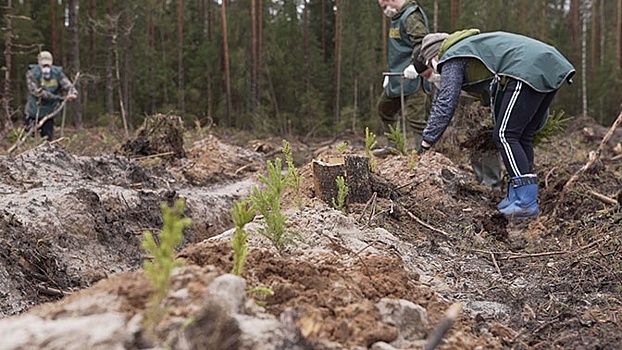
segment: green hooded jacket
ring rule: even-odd
[[[438,70],[441,71],[443,63],[452,58],[472,58],[481,64],[476,64],[468,71],[465,92],[469,86],[482,86],[481,82],[495,78],[503,84],[505,78],[511,78],[522,81],[537,91],[542,93],[551,92],[559,89],[564,82],[571,82],[571,78],[576,72],[571,63],[554,47],[532,38],[512,33],[502,32],[481,33],[477,30],[469,30],[453,33],[444,41],[439,54]],[[487,72],[481,68],[486,68]]]

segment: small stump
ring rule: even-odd
[[[370,180],[370,176],[369,161],[367,157],[354,155],[348,155],[341,157],[333,157],[322,160],[313,160],[312,165],[314,189],[317,196],[331,206],[333,199],[337,200],[338,190],[336,180],[338,176],[343,176],[349,189],[348,195],[346,198],[347,203],[364,203],[368,201],[372,194],[372,188]]]
[[[187,156],[184,149],[183,130],[184,130],[183,123],[180,117],[173,115],[158,114],[153,116],[148,116],[137,133],[137,137],[133,140],[128,140],[122,147],[122,151],[128,156],[141,156],[162,155],[163,158],[183,158]]]

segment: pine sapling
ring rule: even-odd
[[[233,265],[232,274],[238,276],[242,275],[244,265],[248,255],[248,245],[247,240],[249,233],[244,230],[244,226],[253,220],[254,216],[254,210],[248,201],[234,201],[234,206],[230,213],[235,226],[235,231],[232,240],[232,246],[234,251],[233,260]]]
[[[170,282],[170,275],[175,268],[183,265],[183,261],[179,259],[175,258],[176,253],[176,249],[183,241],[183,230],[191,224],[191,218],[181,218],[185,209],[185,201],[180,199],[175,202],[173,208],[165,204],[160,205],[163,218],[163,228],[158,236],[159,240],[159,245],[153,234],[148,231],[144,232],[141,247],[144,249],[153,257],[152,260],[145,260],[143,266],[146,273],[149,276],[154,292],[150,301],[146,317],[145,322],[150,329],[156,325],[160,320],[164,313],[161,304],[167,293]]]
[[[347,148],[348,144],[348,143],[344,141],[340,143],[336,146],[336,148],[339,153],[340,154],[344,154]]]
[[[565,113],[563,110],[558,112],[551,115],[542,129],[537,132],[534,137],[534,146],[550,141],[555,135],[559,134],[565,130],[572,117],[564,117]]]
[[[302,193],[301,189],[303,178],[300,174],[299,169],[295,165],[293,160],[292,151],[289,141],[283,140],[283,149],[282,151],[285,156],[286,163],[288,167],[288,171],[286,176],[286,180],[289,187],[293,189],[295,193],[295,202],[296,206],[299,210],[302,209]]]
[[[287,177],[281,176],[282,162],[280,158],[276,158],[274,162],[267,161],[267,166],[268,176],[259,175],[259,179],[266,187],[263,191],[255,186],[251,199],[254,207],[263,215],[265,222],[265,227],[259,230],[259,234],[263,235],[270,240],[280,253],[290,244],[295,244],[294,237],[301,238],[299,234],[291,232],[287,230],[287,217],[282,213],[281,206],[281,196],[287,182]]]
[[[377,145],[376,135],[372,132],[370,131],[368,127],[366,127],[365,130],[365,154],[369,161],[370,171],[374,171],[377,165],[377,163],[372,154],[371,150]]]
[[[337,176],[336,181],[338,189],[337,199],[335,202],[335,198],[332,199],[333,207],[336,209],[341,211],[345,214],[346,204],[346,199],[349,191],[349,187],[345,184],[345,178],[342,176]]]
[[[412,169],[416,166],[418,161],[420,157],[416,150],[412,150],[409,157],[408,163],[408,167],[411,169]]]
[[[275,293],[271,288],[267,287],[255,287],[247,291],[248,296],[257,300],[256,303],[261,306],[265,306],[266,304],[265,299],[269,296],[273,296]]]
[[[405,156],[407,155],[406,150],[406,144],[405,146],[406,141],[403,133],[399,124],[395,127],[389,124],[388,126],[390,130],[389,132],[385,132],[384,135],[396,145],[396,149],[400,152],[401,155]]]

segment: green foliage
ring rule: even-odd
[[[562,109],[561,111],[552,113],[547,122],[541,130],[537,132],[534,138],[534,147],[542,143],[548,142],[555,136],[563,132],[572,118],[570,117],[565,117],[565,113]]]
[[[80,21],[88,30],[79,30],[80,71],[89,73],[90,79],[83,75],[81,97],[85,126],[109,124],[102,114],[119,115],[118,87],[123,89],[130,120],[137,127],[142,116],[162,112],[178,111],[184,121],[212,118],[217,126],[224,126],[227,113],[231,115],[232,125],[275,133],[295,132],[311,136],[334,133],[339,122],[354,120],[372,123],[377,120],[375,104],[381,89],[382,73],[386,68],[386,47],[382,47],[382,21],[377,2],[341,1],[337,7],[333,1],[264,1],[262,12],[256,12],[263,28],[260,55],[250,57],[251,40],[248,2],[234,1],[227,7],[228,73],[224,68],[220,1],[184,3],[182,39],[177,34],[176,2],[135,1],[115,2],[111,8],[107,2],[94,2],[87,12],[80,9]],[[448,32],[460,29],[477,27],[484,31],[505,30],[537,38],[558,48],[577,68],[574,87],[562,86],[553,102],[555,109],[564,108],[569,115],[576,115],[582,108],[580,53],[569,38],[576,30],[568,21],[568,8],[553,0],[530,3],[526,1],[478,0],[464,1],[458,6],[450,6],[448,1],[420,0],[419,4],[430,16],[438,4],[438,27],[430,30]],[[23,77],[28,64],[35,63],[37,50],[58,47],[57,52],[69,53],[71,26],[61,25],[66,2],[52,1],[12,1],[13,46],[10,72],[11,110],[20,110],[26,101]],[[615,73],[619,61],[615,45],[595,45],[587,48],[587,97],[589,114],[604,125],[609,125],[618,114],[622,96],[611,86],[620,86],[620,75]],[[599,42],[616,44],[618,1],[601,1],[588,8],[586,14],[598,30]],[[113,46],[109,35],[114,29],[117,33],[116,47],[120,56],[120,81],[114,81],[115,62],[111,58]],[[337,9],[339,13],[340,35],[339,46],[334,45]],[[65,72],[73,76],[70,53],[63,60]],[[260,71],[252,72],[252,58],[260,58]],[[230,91],[232,105],[228,106],[225,94]],[[59,30],[53,34],[50,30],[53,20]],[[220,89],[229,77],[230,89]],[[115,29],[108,18],[118,18]],[[496,14],[501,10],[510,15],[501,17]],[[207,12],[212,15],[209,21],[204,20]],[[258,94],[250,94],[255,87]],[[251,79],[257,72],[258,80]],[[11,9],[3,8],[8,15]]]
[[[345,184],[345,178],[342,176],[337,176],[336,180],[338,191],[337,199],[335,202],[335,198],[332,199],[333,207],[345,213],[346,205],[346,199],[349,191],[349,187]]]
[[[265,227],[260,230],[259,233],[269,239],[280,253],[290,244],[295,244],[295,238],[301,238],[299,234],[287,229],[287,217],[282,213],[281,206],[281,196],[288,181],[288,175],[281,176],[282,162],[280,158],[276,158],[274,162],[267,160],[267,166],[268,176],[259,175],[260,181],[265,185],[265,189],[261,191],[258,187],[254,187],[251,199],[254,207],[263,215],[265,222]]]
[[[159,244],[156,240],[155,236],[149,231],[144,232],[141,247],[147,251],[152,257],[152,260],[145,260],[143,266],[146,273],[150,279],[154,292],[152,296],[145,321],[149,328],[155,326],[159,321],[163,313],[161,304],[165,297],[170,283],[170,276],[174,268],[178,267],[183,265],[183,261],[175,258],[176,253],[176,249],[183,241],[183,230],[191,224],[191,218],[181,218],[185,208],[185,201],[180,199],[175,202],[173,208],[165,204],[160,205],[163,217],[163,228],[158,236]]]
[[[419,157],[419,155],[416,150],[412,150],[409,157],[408,166],[411,169],[413,169],[416,165],[418,161]]]
[[[299,169],[295,166],[292,154],[291,146],[289,142],[285,140],[282,141],[283,148],[282,153],[284,154],[288,170],[286,177],[287,184],[295,191],[295,201],[296,205],[299,210],[302,208],[302,195],[301,188],[302,182],[304,178],[300,174]]]
[[[340,143],[336,146],[337,151],[341,154],[344,154],[347,148],[348,144],[348,143],[344,141]]]
[[[25,133],[25,131],[21,128],[13,128],[15,129],[11,129],[9,133],[8,138],[11,144],[13,144],[19,140]]]
[[[376,135],[372,132],[370,131],[368,127],[366,127],[365,130],[365,154],[369,161],[370,168],[373,172],[378,164],[372,155],[371,151],[377,144]]]
[[[272,296],[275,294],[273,290],[271,288],[267,287],[255,287],[247,291],[248,296],[253,298],[257,300],[257,304],[261,306],[265,306],[265,300],[268,296]]]
[[[249,234],[244,230],[244,226],[253,220],[254,216],[254,210],[248,201],[234,201],[234,206],[230,213],[235,226],[235,231],[232,240],[232,246],[234,251],[233,260],[233,265],[232,274],[238,276],[242,275],[244,265],[248,255],[248,246],[247,239]]]
[[[400,152],[401,155],[405,156],[407,155],[406,148],[406,141],[403,133],[399,124],[399,122],[396,127],[391,126],[393,125],[388,125],[390,131],[383,134],[396,145],[396,149]]]

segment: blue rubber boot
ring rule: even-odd
[[[506,208],[516,200],[516,196],[514,188],[511,181],[509,182],[508,183],[507,195],[497,206],[498,210],[504,209]]]
[[[536,175],[527,175],[522,177],[513,178],[510,186],[514,189],[515,200],[506,207],[499,211],[512,220],[519,220],[533,218],[537,217],[539,213],[539,209],[537,197],[538,191],[538,181]]]

